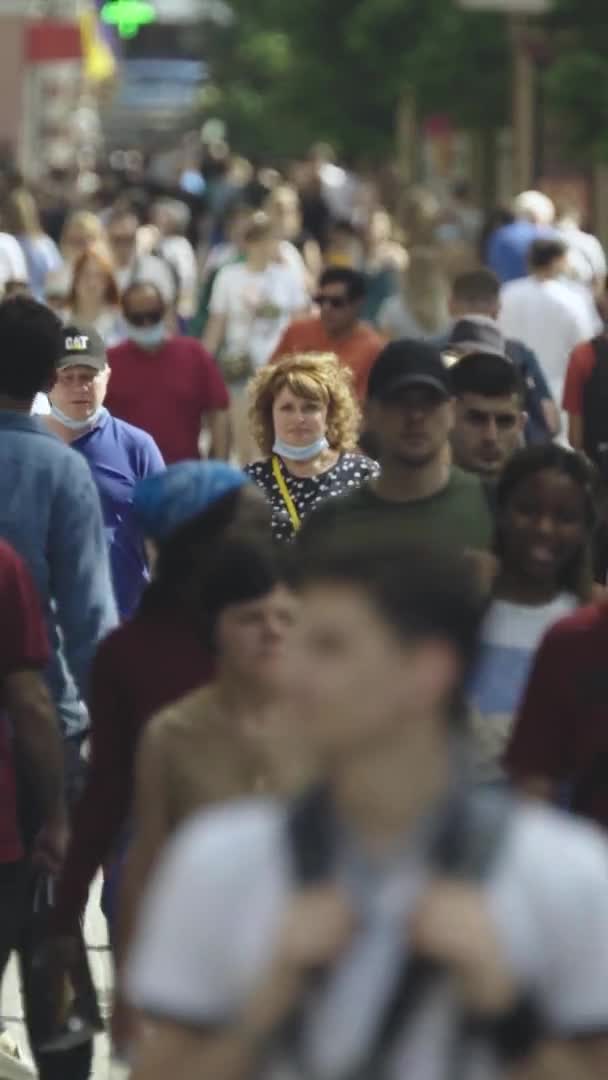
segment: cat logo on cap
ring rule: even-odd
[[[75,336],[70,336],[66,338],[65,344],[66,350],[77,352],[86,352],[89,345],[89,337],[86,335],[79,335]]]

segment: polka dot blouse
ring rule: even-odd
[[[370,478],[378,475],[379,467],[376,462],[359,453],[344,453],[332,468],[314,477],[296,477],[288,471],[282,460],[280,464],[287,487],[301,521],[326,499],[343,495],[357,488]],[[272,463],[270,459],[254,463],[246,467],[245,471],[265,493],[272,507],[272,531],[274,540],[285,543],[293,540],[295,534],[289,513],[273,474]]]

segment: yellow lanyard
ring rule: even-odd
[[[272,462],[272,468],[275,479],[278,485],[281,496],[287,509],[295,532],[299,531],[301,524],[301,520],[288,488],[282,472],[280,462],[278,456],[273,455]]]

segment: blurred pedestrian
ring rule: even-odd
[[[74,267],[80,258],[93,247],[103,250],[107,248],[107,236],[103,225],[96,215],[88,211],[74,211],[67,216],[63,226],[59,245],[64,264],[47,275],[44,288],[44,301],[63,316],[67,307],[72,284]]]
[[[368,325],[361,321],[361,313],[366,293],[366,284],[364,275],[352,269],[334,267],[323,272],[320,279],[319,290],[315,298],[320,313],[293,322],[284,332],[274,351],[272,359],[277,360],[293,354],[316,353],[335,353],[342,364],[350,370],[353,375],[356,398],[362,403],[365,399],[369,372],[383,345],[383,339]]]
[[[249,541],[235,540],[210,550],[197,587],[201,616],[201,635],[215,657],[216,670],[212,683],[189,694],[153,718],[142,733],[137,753],[132,835],[120,888],[118,959],[120,964],[130,943],[143,891],[165,844],[184,820],[195,812],[247,794],[292,794],[310,782],[312,771],[291,732],[287,719],[289,679],[287,648],[296,617],[296,603],[270,553]],[[117,1028],[121,1020],[115,1007],[115,1033],[124,1039],[126,1032]]]
[[[356,450],[361,416],[353,395],[349,373],[341,367],[333,354],[294,354],[259,372],[250,386],[250,416],[254,438],[264,458],[249,465],[245,470],[265,493],[271,505],[273,538],[280,542],[292,540],[298,532],[305,517],[326,499],[350,492],[379,471],[376,464]]]
[[[138,233],[141,223],[136,211],[128,208],[116,208],[110,215],[107,221],[107,234],[113,258],[115,276],[121,296],[135,283],[147,282],[154,283],[161,295],[165,308],[175,311],[179,293],[179,282],[176,270],[169,262],[158,254],[150,252],[143,253],[138,250]]]
[[[111,263],[103,251],[92,248],[78,259],[73,268],[72,284],[64,317],[68,323],[81,322],[95,329],[109,348],[125,339],[125,328],[121,315],[119,291]]]
[[[580,206],[571,200],[561,199],[557,207],[556,224],[557,232],[567,245],[568,251],[568,269],[575,279],[589,288],[596,299],[601,302],[604,297],[606,284],[607,266],[605,253],[601,243],[593,234],[582,229],[582,214]]]
[[[43,230],[36,201],[31,192],[25,188],[18,188],[9,193],[0,211],[0,219],[6,231],[16,238],[22,250],[27,269],[27,282],[34,298],[38,300],[44,300],[45,286],[48,275],[62,266],[63,260],[57,245]]]
[[[542,239],[534,242],[529,251],[529,276],[506,285],[501,292],[499,326],[505,336],[517,338],[536,353],[555,402],[561,405],[565,377],[570,354],[577,345],[592,338],[602,327],[588,291],[578,284],[564,280],[568,248],[560,239]]]
[[[248,379],[269,360],[291,318],[307,309],[308,301],[301,276],[289,266],[278,261],[278,239],[270,219],[264,213],[257,213],[252,218],[244,233],[245,262],[224,266],[217,275],[210,300],[210,316],[203,337],[204,345],[218,360],[224,376],[230,387],[231,406],[230,418],[234,447],[239,461],[244,465],[250,461],[254,450],[249,434],[247,415],[246,384]]]
[[[384,529],[357,541],[344,529],[301,565],[301,609],[290,674],[295,701],[294,733],[317,757],[325,780],[287,808],[272,799],[250,799],[194,818],[180,832],[157,868],[125,979],[131,1003],[152,1019],[136,1050],[133,1080],[162,1080],[179,1061],[181,1080],[210,1075],[238,1080],[255,1075],[407,1077],[504,1077],[517,1074],[592,1078],[608,1066],[603,1030],[608,1022],[608,868],[604,839],[594,830],[536,806],[468,791],[455,745],[463,738],[461,710],[454,710],[475,652],[482,603],[464,564],[450,554],[405,544]]]
[[[71,324],[64,329],[62,354],[57,363],[57,379],[49,394],[50,414],[44,418],[48,428],[62,440],[83,455],[89,465],[99,493],[109,548],[114,589],[120,615],[123,620],[134,614],[149,579],[143,535],[134,521],[131,509],[134,489],[140,479],[164,471],[164,461],[152,437],[145,432],[111,415],[104,405],[111,373],[104,343],[92,327]]]
[[[4,975],[11,952],[17,949],[30,912],[31,877],[37,872],[56,873],[63,859],[68,839],[68,828],[64,794],[63,754],[57,715],[44,678],[44,672],[50,658],[50,649],[39,598],[30,575],[23,561],[9,545],[0,540],[0,670],[3,712],[0,728],[0,800],[2,807],[2,830],[0,840],[0,983]],[[10,1080],[35,1076],[22,1057],[19,1047],[1,1024],[0,1029],[0,1074]],[[20,811],[26,805],[30,817],[35,807],[36,822],[31,835],[24,835]]]
[[[552,227],[555,217],[555,207],[550,198],[542,192],[532,190],[523,192],[515,198],[512,208],[514,220],[501,225],[488,237],[486,255],[489,268],[494,271],[503,284],[525,277],[528,272],[529,253],[533,243],[540,239],[551,239],[556,237],[555,231]]]
[[[474,744],[476,779],[485,782],[504,780],[503,759],[538,646],[551,625],[591,598],[591,537],[594,521],[593,495],[590,472],[582,458],[561,447],[549,444],[520,451],[508,463],[498,485],[496,500],[496,529],[494,549],[499,565],[492,602],[481,632],[481,650],[470,685],[471,698],[475,708]]]
[[[441,254],[433,248],[417,248],[410,249],[408,262],[402,276],[402,285],[398,293],[386,299],[379,311],[377,321],[379,329],[390,339],[408,338],[421,340],[434,338],[446,331],[449,323],[449,283],[441,262]]]
[[[87,464],[51,434],[41,420],[29,415],[35,393],[52,388],[58,363],[64,351],[63,328],[55,315],[42,305],[28,298],[15,298],[0,305],[0,454],[3,513],[0,525],[0,534],[16,548],[28,565],[42,597],[53,655],[47,674],[66,738],[79,748],[88,722],[80,700],[87,700],[89,667],[98,643],[115,625],[116,615],[99,499]]]
[[[322,269],[322,255],[318,243],[310,234],[306,234],[303,230],[302,216],[299,197],[296,189],[285,183],[276,186],[265,201],[264,208],[270,219],[279,242],[279,258],[293,269],[301,279],[304,289],[309,293],[313,292]]]
[[[210,440],[209,457],[226,458],[230,450],[227,418],[228,393],[221,375],[212,357],[193,339],[171,335],[167,323],[168,309],[160,289],[152,281],[130,285],[122,297],[122,311],[125,324],[126,340],[108,352],[108,359],[112,372],[107,401],[108,410],[118,418],[146,431],[156,442],[166,463],[199,457],[202,433],[207,432]]]
[[[487,551],[491,540],[491,520],[487,499],[479,478],[452,465],[449,441],[454,425],[453,389],[449,373],[438,350],[426,343],[405,340],[391,343],[384,348],[370,373],[366,414],[367,430],[372,438],[382,472],[351,493],[323,504],[307,519],[301,535],[305,544],[328,536],[342,524],[365,530],[392,523],[406,542],[413,539],[423,542],[445,544],[455,551],[466,549]]]
[[[90,667],[98,644],[115,626],[117,619],[99,499],[90,471],[81,457],[59,441],[38,418],[30,416],[35,394],[51,389],[63,350],[62,325],[52,311],[32,299],[16,297],[0,305],[0,482],[3,510],[0,535],[11,543],[27,563],[42,601],[52,654],[45,675],[62,726],[67,800],[72,805],[79,795],[85,770],[82,748],[87,735]],[[90,1040],[62,1053],[45,1055],[39,1074],[46,1080],[87,1080],[93,1046]],[[36,803],[33,799],[27,806],[28,816],[36,817]]]
[[[544,442],[559,434],[561,425],[559,407],[554,400],[535,353],[516,337],[503,339],[498,324],[500,305],[500,281],[492,271],[482,268],[457,275],[452,284],[449,310],[454,320],[449,333],[437,341],[440,347],[462,355],[465,345],[484,351],[495,349],[507,355],[519,370],[525,389],[525,402],[527,415],[526,438],[527,443]]]
[[[377,326],[379,314],[387,300],[399,292],[401,276],[408,266],[408,254],[404,247],[395,237],[394,223],[388,211],[381,206],[372,211],[365,235],[365,253],[364,268],[367,284],[366,299],[362,315],[365,320]]]
[[[198,267],[195,252],[187,235],[192,215],[188,205],[176,199],[162,199],[153,203],[150,209],[150,219],[152,224],[158,231],[158,241],[154,249],[175,269],[179,286],[178,313],[183,319],[188,320],[194,315],[198,285]]]
[[[201,611],[197,586],[211,547],[235,537],[269,536],[269,515],[265,501],[241,471],[219,462],[184,462],[168,468],[166,473],[143,480],[135,496],[135,520],[145,536],[153,565],[153,581],[135,616],[107,638],[99,650],[94,665],[91,701],[91,763],[86,785],[78,810],[78,821],[57,889],[54,930],[63,936],[72,934],[85,908],[89,888],[99,868],[125,849],[133,792],[135,751],[142,731],[152,715],[211,680],[215,661],[200,626],[205,614]],[[106,894],[106,909],[112,921],[115,904],[115,880],[110,874]]]
[[[549,630],[536,655],[506,756],[506,767],[511,780],[528,795],[554,803],[566,804],[572,812],[587,817],[608,829],[608,697],[606,690],[606,658],[608,646],[608,607],[604,601],[583,608],[559,621]]]

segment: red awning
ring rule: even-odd
[[[30,64],[42,63],[57,60],[76,60],[81,59],[83,54],[80,28],[76,23],[53,20],[39,20],[29,24],[26,30],[25,51],[25,60]]]

